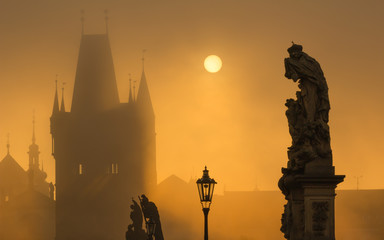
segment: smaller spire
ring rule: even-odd
[[[144,72],[144,67],[145,59],[145,55],[146,49],[143,49],[142,52],[142,72]]]
[[[133,101],[135,101],[135,95],[136,89],[135,91],[136,87],[136,80],[132,81],[134,82],[133,87]]]
[[[81,9],[80,14],[81,12],[81,21],[82,29],[81,34],[84,35],[84,24],[85,20],[84,15],[84,9]]]
[[[9,156],[10,152],[10,135],[8,132],[7,137],[7,146],[6,144],[7,149],[7,153]]]
[[[33,131],[32,138],[32,142],[34,145],[36,140],[35,135],[35,110],[33,110],[33,122],[32,120],[33,126]]]
[[[108,22],[109,18],[108,15],[108,11],[106,8],[104,11],[105,17],[106,31],[107,36],[108,34]]]
[[[131,103],[133,102],[132,95],[132,90],[131,85],[132,79],[131,78],[131,74],[129,74],[129,97],[128,102]]]
[[[63,112],[65,112],[65,108],[64,97],[64,87],[66,83],[67,82],[63,82],[62,85],[62,98],[60,111]]]
[[[55,85],[56,83],[55,95],[54,99],[53,110],[52,114],[54,114],[58,112],[59,112],[59,108],[58,93],[57,87],[58,79],[58,74],[56,74]]]

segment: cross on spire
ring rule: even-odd
[[[84,24],[85,20],[84,15],[84,9],[81,9],[80,14],[81,12],[81,17],[80,21],[81,19],[82,28],[82,32],[81,32],[83,36],[84,34]]]
[[[7,146],[7,152],[9,156],[10,152],[10,135],[8,132],[7,137],[7,143],[6,148]]]
[[[128,101],[129,103],[133,102],[132,93],[131,86],[132,78],[131,80],[131,75],[129,72],[129,97]]]
[[[32,120],[33,125],[33,129],[32,140],[33,145],[34,144],[36,140],[35,135],[35,110],[33,110],[33,122]]]
[[[144,72],[144,68],[145,56],[146,49],[143,49],[142,52],[142,69]]]
[[[58,78],[58,74],[56,74],[55,85],[56,83],[56,89],[57,91]]]
[[[108,34],[108,21],[109,19],[108,14],[108,10],[106,9],[104,10],[105,18],[106,30],[106,34]]]

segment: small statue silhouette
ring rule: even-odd
[[[142,229],[143,219],[143,217],[141,209],[137,202],[133,199],[132,200],[133,204],[129,207],[132,209],[130,216],[130,217],[132,220],[134,229],[136,230],[138,229]]]
[[[156,205],[152,202],[149,201],[147,197],[143,194],[139,198],[141,205],[142,210],[144,215],[145,220],[147,223],[150,219],[151,220],[156,224],[155,227],[155,233],[154,231],[155,240],[164,240],[164,239],[161,226],[160,218]]]
[[[126,240],[146,240],[147,236],[145,232],[142,228],[143,221],[143,217],[141,209],[138,203],[132,198],[132,199],[133,204],[129,207],[132,209],[130,216],[132,222],[133,223],[128,225],[128,230],[126,233]]]

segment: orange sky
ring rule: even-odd
[[[59,1],[43,0],[33,1],[21,0],[15,1],[1,0],[0,7],[0,155],[6,155],[7,132],[10,132],[11,154],[26,169],[28,162],[27,150],[31,140],[33,108],[36,113],[36,136],[50,181],[54,180],[54,161],[50,153],[49,117],[52,110],[55,74],[59,74],[59,82],[66,82],[65,99],[67,110],[70,106],[81,32],[80,9],[85,9],[85,33],[105,33],[104,8],[109,10],[109,32],[121,102],[128,100],[128,74],[138,81],[141,70],[141,50],[146,49],[146,74],[156,115],[158,180],[161,181],[173,173],[186,180],[200,176],[204,165],[208,165],[211,174],[219,183],[218,190],[251,190],[257,187],[262,190],[276,190],[281,168],[287,163],[286,150],[291,141],[285,116],[285,99],[295,96],[296,84],[284,78],[283,60],[292,41],[304,45],[304,51],[320,62],[328,82],[331,106],[330,121],[332,146],[337,174],[346,174],[347,178],[340,188],[356,188],[356,176],[363,176],[360,180],[360,188],[384,188],[384,178],[381,170],[384,166],[381,150],[384,145],[384,102],[382,72],[384,61],[384,13],[384,3],[378,0],[358,1],[298,1],[212,0],[208,1],[152,0],[108,0]],[[203,70],[203,59],[211,54],[219,55],[223,62],[223,69],[214,75]]]

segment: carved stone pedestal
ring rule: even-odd
[[[342,182],[345,176],[344,175],[322,176],[311,176],[299,175],[294,178],[301,186],[303,190],[304,224],[304,240],[335,240],[335,221],[334,217],[335,215],[334,200],[336,195],[335,190],[337,184]]]
[[[334,218],[335,212],[334,205],[335,195],[335,189],[338,183],[342,182],[345,176],[343,175],[319,175],[317,176],[301,174],[302,175],[287,176],[284,180],[285,184],[290,187],[289,192],[286,196],[287,202],[285,206],[282,222],[282,230],[285,234],[285,238],[289,240],[335,240],[335,222]]]

